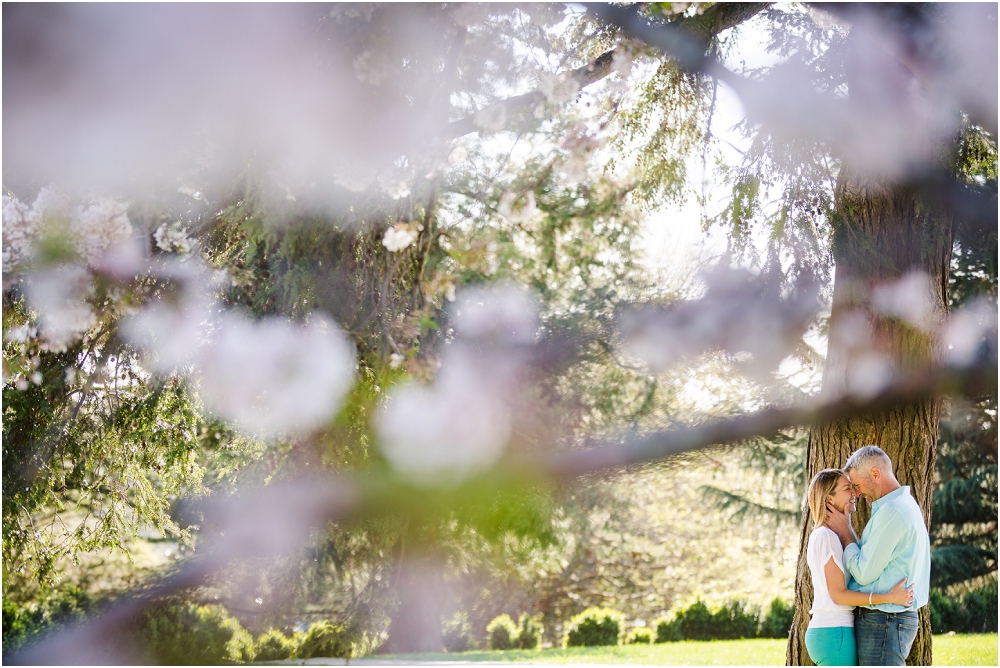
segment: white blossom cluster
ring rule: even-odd
[[[128,241],[132,235],[133,229],[127,214],[129,204],[110,197],[102,196],[93,199],[85,205],[74,208],[70,218],[70,227],[76,250],[88,265],[96,267],[111,249]]]
[[[5,267],[15,266],[33,258],[39,236],[47,232],[68,234],[70,242],[82,261],[89,266],[98,266],[106,255],[115,248],[127,242],[132,236],[133,228],[127,214],[129,203],[107,196],[94,196],[81,205],[73,206],[68,195],[51,186],[41,189],[32,205],[28,206],[7,194],[3,194],[3,260]],[[47,230],[46,225],[61,226]]]
[[[401,199],[410,195],[411,191],[411,186],[409,181],[403,178],[399,178],[388,182],[385,189],[388,195],[393,199]]]
[[[579,122],[569,131],[560,146],[566,153],[559,166],[560,170],[569,181],[575,183],[587,179],[590,158],[603,146],[603,141],[589,131],[585,123]]]
[[[871,300],[873,309],[881,314],[899,318],[911,325],[925,331],[931,331],[938,323],[933,297],[933,286],[929,275],[922,271],[913,271],[903,275],[899,280],[881,283],[873,288]]]
[[[876,344],[870,316],[861,307],[839,312],[831,321],[830,342],[830,350],[842,350],[843,359],[831,359],[829,363],[842,365],[844,371],[841,382],[836,375],[831,375],[832,380],[828,381],[823,390],[827,396],[838,396],[845,393],[865,399],[873,397],[890,384],[895,372],[893,361],[880,350]]]
[[[57,265],[32,272],[25,279],[24,288],[28,303],[38,314],[39,330],[46,343],[46,348],[55,352],[63,351],[96,324],[97,318],[89,302],[95,292],[91,274],[80,265]]]
[[[4,193],[3,197],[2,214],[3,227],[2,238],[2,259],[4,271],[8,271],[13,267],[30,259],[40,219],[35,209]]]
[[[382,240],[382,245],[390,252],[398,252],[408,247],[417,239],[419,232],[423,230],[423,225],[416,225],[400,222],[386,230]]]
[[[196,266],[167,264],[157,272],[160,277],[172,281],[174,291],[147,305],[122,324],[122,333],[134,344],[147,352],[147,364],[156,372],[167,374],[178,368],[188,367],[196,362],[202,347],[206,342],[217,313],[216,305],[210,293],[207,273]]]
[[[164,251],[169,252],[175,251],[180,254],[189,254],[194,247],[194,241],[187,235],[187,229],[179,223],[165,223],[160,225],[154,232],[154,239],[158,248]]]
[[[98,322],[90,302],[95,293],[91,269],[114,273],[121,269],[132,270],[135,263],[134,248],[129,244],[133,231],[128,215],[128,203],[106,196],[94,196],[75,206],[68,195],[50,186],[41,189],[30,207],[5,193],[3,200],[3,260],[5,273],[17,268],[24,270],[23,287],[28,306],[37,314],[42,349],[59,352],[64,350]],[[46,236],[62,236],[77,254],[77,263],[68,263],[61,257],[52,265],[52,258],[37,258],[38,243]]]
[[[996,355],[998,316],[997,304],[985,298],[978,298],[952,314],[948,321],[944,323],[940,330],[940,342],[943,349],[943,358],[946,364],[956,367],[965,367],[977,362],[983,346],[994,346],[993,355]]]
[[[231,311],[222,316],[214,340],[205,348],[199,362],[198,375],[202,398],[210,410],[246,433],[269,439],[292,432],[309,432],[324,425],[335,415],[353,380],[354,356],[351,344],[337,326],[323,318],[315,318],[305,325],[294,325],[283,319],[274,317],[255,322]]]
[[[393,391],[385,408],[376,421],[382,450],[394,468],[419,484],[439,484],[459,481],[496,464],[510,438],[512,429],[511,402],[517,395],[518,383],[526,361],[520,348],[534,340],[538,307],[525,292],[509,287],[467,291],[459,295],[454,314],[456,340],[443,351],[441,371],[431,386],[406,385]]]
[[[255,322],[237,312],[220,313],[222,307],[211,298],[209,274],[202,269],[174,264],[166,266],[160,273],[177,284],[177,293],[149,305],[124,323],[122,330],[129,340],[147,352],[151,367],[162,374],[179,370],[193,374],[207,409],[249,435],[266,438],[318,429],[335,415],[352,382],[355,363],[351,344],[337,326],[323,318],[315,318],[304,325],[296,325],[281,317],[269,317]]]

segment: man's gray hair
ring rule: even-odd
[[[852,470],[858,470],[860,474],[866,478],[869,477],[872,468],[878,468],[888,474],[892,475],[892,462],[886,453],[878,447],[874,445],[866,445],[854,452],[849,458],[843,468],[844,472],[846,473]]]

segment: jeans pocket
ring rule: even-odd
[[[909,653],[918,631],[918,625],[912,623],[900,623],[898,626],[898,639],[900,652],[903,657],[907,657]]]

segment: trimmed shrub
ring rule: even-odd
[[[998,625],[998,583],[995,581],[978,589],[969,592],[964,596],[963,601],[967,620],[966,631],[975,633],[990,632],[997,633]]]
[[[929,604],[931,623],[933,633],[945,633],[951,631],[959,631],[965,628],[967,621],[966,615],[959,602],[948,598],[938,589],[931,589],[929,593]]]
[[[565,646],[603,646],[620,644],[621,639],[624,629],[624,617],[622,613],[606,608],[591,607],[570,619],[564,639]]]
[[[520,615],[518,626],[518,631],[515,646],[519,649],[527,649],[532,650],[536,649],[540,646],[543,633],[543,628],[540,615],[532,617],[525,612]]]
[[[352,654],[352,645],[347,635],[343,624],[335,624],[325,620],[320,620],[312,624],[301,638],[295,653],[295,658],[301,659],[320,658],[341,658],[350,659]]]
[[[658,643],[682,641],[684,637],[681,631],[680,622],[676,617],[667,617],[659,619],[655,624],[655,642]]]
[[[487,636],[490,649],[497,650],[505,650],[514,648],[517,635],[517,627],[509,615],[505,614],[501,614],[493,619],[486,627]]]
[[[693,640],[710,640],[715,638],[713,626],[713,615],[705,603],[698,599],[687,608],[677,612],[676,617],[683,638]]]
[[[726,602],[712,614],[712,627],[713,637],[719,639],[729,639],[752,638],[756,637],[758,629],[759,610],[745,604],[739,600],[732,600]]]
[[[626,644],[651,644],[653,640],[653,630],[647,627],[638,627],[630,631],[626,639]]]
[[[794,616],[794,606],[786,602],[779,598],[775,598],[770,604],[768,609],[765,615],[761,621],[759,636],[765,638],[787,638],[789,633]]]
[[[141,633],[144,644],[154,662],[166,665],[212,665],[226,663],[248,662],[254,659],[254,642],[252,637],[221,605],[210,605],[200,606],[189,601],[152,610],[146,613],[141,622]]]
[[[465,612],[458,612],[447,622],[443,623],[442,633],[442,637],[445,648],[448,652],[464,652],[475,648],[475,640]]]
[[[293,638],[289,638],[279,630],[275,629],[270,629],[259,636],[256,642],[256,646],[255,661],[269,661],[286,660],[292,658],[296,652],[296,642]]]

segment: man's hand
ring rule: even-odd
[[[828,513],[826,525],[837,534],[841,541],[843,548],[856,540],[852,531],[849,511],[839,510],[828,501],[827,506]]]

